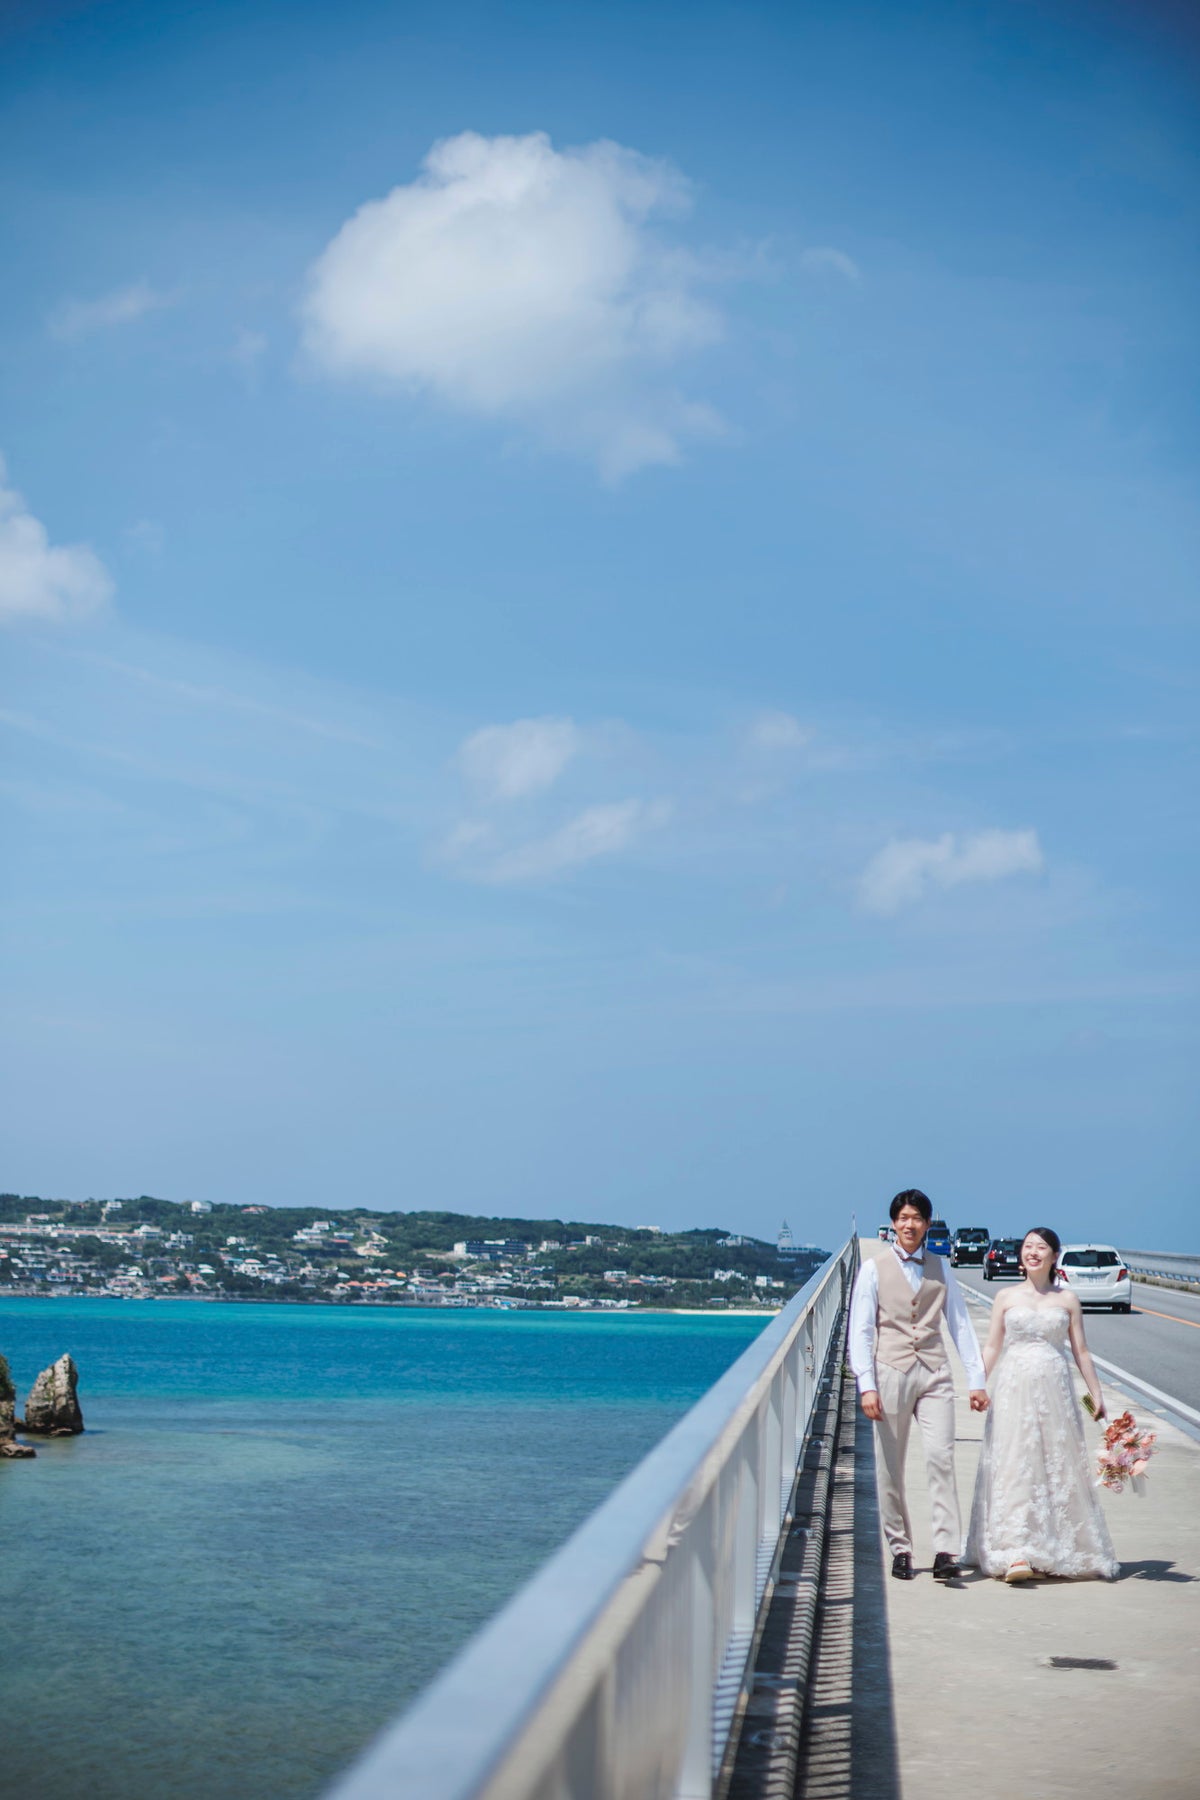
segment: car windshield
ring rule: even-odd
[[[1009,1239],[1007,1240],[997,1240],[995,1246],[998,1251],[1010,1254],[1018,1254],[1020,1241],[1015,1239]]]
[[[948,1228],[945,1222],[937,1219],[930,1222],[929,1231],[941,1235],[947,1234]]]
[[[979,1243],[988,1241],[988,1234],[984,1229],[964,1228],[957,1233],[958,1238],[965,1242]]]
[[[1119,1258],[1115,1250],[1101,1249],[1064,1251],[1060,1261],[1064,1266],[1086,1268],[1108,1268],[1116,1266],[1119,1262]]]

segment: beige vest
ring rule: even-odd
[[[914,1294],[895,1254],[889,1248],[878,1258],[877,1361],[900,1370],[910,1369],[917,1361],[930,1370],[946,1366],[947,1360],[941,1329],[947,1291],[941,1259],[926,1251],[923,1278],[919,1288]]]

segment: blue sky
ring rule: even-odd
[[[2,1184],[17,1191],[451,1209],[730,1227],[832,1243],[853,1211],[872,1226],[897,1187],[923,1185],[951,1220],[1194,1248],[1196,1016],[1196,43],[1172,10],[1108,6],[309,6],[246,3],[193,10],[110,3],[9,8],[2,32],[0,395],[6,990]]]

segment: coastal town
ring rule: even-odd
[[[796,1245],[784,1222],[774,1244],[714,1227],[670,1234],[653,1225],[634,1228],[544,1220],[519,1220],[447,1213],[238,1206],[199,1200],[176,1202],[150,1197],[73,1201],[0,1194],[0,1292],[31,1297],[90,1296],[129,1299],[263,1300],[382,1305],[573,1309],[776,1310],[821,1265],[827,1253],[813,1245]]]

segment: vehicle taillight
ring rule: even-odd
[[[996,1261],[998,1253],[994,1250],[989,1252],[989,1260]]]
[[[1123,1279],[1130,1279],[1130,1273],[1128,1269],[1122,1265],[1117,1268],[1115,1279],[1119,1281]]]
[[[1069,1277],[1065,1269],[1060,1267],[1056,1272],[1063,1283],[1067,1283],[1069,1281]]]

